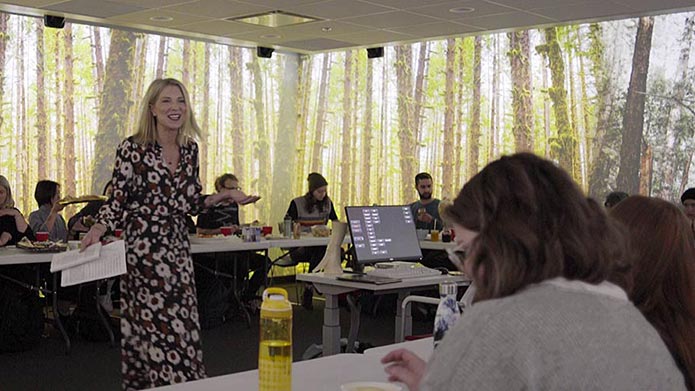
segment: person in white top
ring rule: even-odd
[[[473,304],[447,333],[427,363],[411,352],[400,348],[382,358],[389,380],[406,383],[410,391],[441,390],[585,390],[589,389],[632,390],[685,390],[684,379],[659,334],[627,298],[625,291],[619,285],[627,280],[627,264],[625,242],[621,233],[596,202],[585,197],[570,176],[552,162],[527,153],[503,157],[490,164],[468,182],[442,216],[455,230],[457,247],[451,257],[452,261],[472,279],[477,289]]]

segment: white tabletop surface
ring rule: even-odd
[[[382,346],[377,347],[365,350],[364,355],[374,356],[380,359],[390,352],[399,349],[404,348],[410,350],[424,360],[428,361],[433,351],[433,336],[425,338]]]
[[[26,250],[19,249],[14,246],[7,246],[3,247],[0,247],[0,265],[24,264],[43,263],[51,262],[53,253],[43,253],[33,252]]]
[[[307,361],[295,362],[292,368],[292,389],[299,391],[339,391],[341,384],[360,381],[370,381],[387,382],[387,376],[380,361],[380,356],[374,355],[352,354],[339,354]],[[229,375],[220,376],[176,385],[157,388],[151,390],[162,391],[201,391],[258,390],[258,370],[253,370]]]

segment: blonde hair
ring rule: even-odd
[[[13,200],[11,188],[9,182],[6,177],[0,175],[0,186],[6,189],[7,195],[4,205],[0,205],[0,208],[9,208],[14,207],[14,200]]]
[[[185,113],[184,124],[179,130],[177,138],[177,144],[182,145],[198,140],[201,135],[201,130],[196,121],[192,110],[190,97],[184,85],[178,80],[170,78],[164,79],[156,79],[149,86],[141,104],[137,130],[133,137],[136,142],[142,144],[155,144],[157,135],[156,128],[156,119],[152,112],[151,108],[156,102],[164,88],[168,86],[177,86],[180,90],[184,98],[187,108]]]

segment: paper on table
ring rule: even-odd
[[[63,270],[61,278],[61,286],[64,287],[86,282],[108,278],[126,273],[125,245],[123,240],[118,240],[101,247],[100,255],[96,260]]]
[[[78,250],[76,250],[53,254],[50,270],[53,273],[59,271],[92,261],[98,258],[102,247],[101,243],[95,243],[87,248],[83,253]]]

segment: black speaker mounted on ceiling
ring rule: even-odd
[[[371,59],[372,58],[380,58],[384,56],[384,48],[382,47],[376,47],[374,48],[367,48],[367,57]]]
[[[271,58],[274,51],[274,49],[272,48],[258,46],[257,49],[257,57],[264,58]]]
[[[65,18],[60,16],[49,15],[45,15],[44,18],[44,25],[47,27],[61,29],[64,27],[65,23]]]

